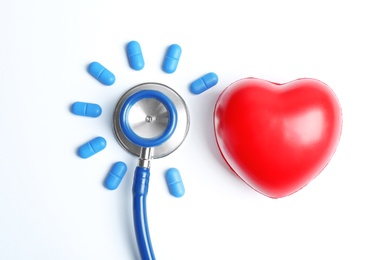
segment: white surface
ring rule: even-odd
[[[138,259],[131,218],[131,178],[136,159],[127,155],[116,142],[111,129],[111,116],[116,102],[122,93],[130,87],[145,81],[158,81],[174,87],[185,99],[191,112],[191,128],[185,143],[171,156],[153,161],[148,205],[149,223],[156,259],[389,259],[389,172],[390,123],[389,80],[390,41],[388,36],[390,20],[387,1],[325,1],[319,4],[312,1],[235,1],[231,3],[219,1],[95,1],[3,0],[0,9],[0,145],[0,259],[96,259]],[[272,200],[253,191],[230,172],[220,156],[213,137],[212,110],[219,93],[234,80],[252,76],[283,83],[301,77],[318,78],[332,87],[341,102],[344,118],[343,133],[337,152],[326,169],[304,189],[287,198]],[[180,169],[186,189],[185,197],[177,199],[169,195],[162,175],[169,166]],[[117,191],[107,191],[102,183],[111,165],[118,160],[124,160],[130,169]],[[165,49],[172,43],[181,44],[183,51],[178,70],[172,75],[164,74],[160,69]],[[100,62],[116,74],[115,86],[105,87],[86,73],[86,64],[95,60]],[[98,135],[105,137],[109,145],[104,151],[86,160],[78,158],[75,152],[78,146]],[[69,105],[78,100],[99,103],[103,109],[103,115],[96,119],[77,117],[69,112]],[[140,41],[146,65],[140,73],[130,69],[125,54],[125,44],[131,40]],[[193,95],[187,90],[190,82],[212,70],[221,78],[217,86],[198,96]]]

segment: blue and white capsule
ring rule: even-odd
[[[76,115],[82,116],[95,118],[100,116],[102,112],[102,111],[101,107],[97,104],[84,102],[76,102],[72,104],[71,108],[71,112]]]
[[[171,73],[175,72],[178,66],[179,61],[181,56],[182,50],[180,46],[176,44],[173,44],[168,47],[163,63],[162,68],[163,71],[167,73]]]
[[[170,194],[175,197],[179,198],[183,196],[185,192],[184,184],[183,183],[179,170],[175,168],[172,168],[168,169],[165,175],[165,177],[168,187]]]
[[[104,186],[108,189],[110,190],[114,190],[117,189],[126,173],[127,169],[127,167],[125,163],[120,161],[114,164],[108,174],[104,182]]]
[[[133,69],[138,71],[143,69],[145,64],[142,52],[140,45],[137,41],[132,41],[128,43],[126,47],[126,51],[130,67]]]
[[[196,80],[191,83],[190,87],[190,91],[194,94],[199,94],[209,89],[214,86],[218,83],[218,75],[213,72],[211,72],[207,74]]]
[[[115,81],[115,77],[113,73],[107,69],[102,65],[98,62],[93,62],[89,64],[88,69],[89,74],[90,74],[96,79],[103,84],[107,86],[109,86],[113,85]]]
[[[78,156],[84,159],[88,158],[103,150],[106,146],[106,140],[102,137],[97,137],[93,139],[79,147],[77,151]]]

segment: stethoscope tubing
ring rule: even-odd
[[[155,258],[154,253],[151,242],[149,231],[147,218],[146,201],[148,190],[150,173],[150,169],[148,168],[137,166],[135,170],[133,184],[133,218],[135,230],[136,238],[140,256],[142,260],[154,260]]]

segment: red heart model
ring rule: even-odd
[[[219,97],[216,103],[214,113],[214,128],[216,140],[220,151],[225,160],[233,171],[252,188],[261,193],[272,198],[280,198],[291,194],[302,188],[318,175],[326,166],[334,153],[340,139],[342,124],[342,113],[337,97],[327,85],[318,80],[306,78],[297,80],[283,84],[279,84],[255,78],[246,78],[235,82],[226,88]]]

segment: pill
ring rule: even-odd
[[[102,112],[102,111],[101,107],[97,104],[92,103],[80,102],[76,102],[72,104],[71,108],[71,112],[76,115],[89,117],[93,117],[95,118],[100,116]]]
[[[168,169],[165,175],[165,177],[168,187],[170,194],[174,196],[175,197],[181,197],[184,195],[185,191],[184,185],[181,178],[180,173],[177,168],[171,168],[169,169]]]
[[[191,83],[190,87],[190,91],[194,94],[199,94],[214,86],[218,83],[218,77],[215,73],[211,72],[207,74],[196,80]]]
[[[142,70],[144,67],[144,60],[140,45],[137,41],[132,41],[127,44],[126,49],[127,55],[129,62],[130,67],[135,70]]]
[[[104,182],[104,186],[108,189],[110,190],[114,190],[118,187],[127,171],[127,167],[125,163],[121,162],[116,162],[112,167],[109,172]]]
[[[168,73],[172,73],[176,71],[182,51],[180,46],[176,44],[173,44],[168,47],[166,54],[164,59],[162,68],[164,72]]]
[[[88,158],[97,153],[103,150],[106,146],[106,140],[102,137],[97,137],[79,147],[77,151],[78,156],[82,158]]]
[[[88,68],[88,72],[95,78],[100,82],[105,85],[109,86],[115,83],[115,78],[114,74],[104,67],[104,66],[97,62],[93,62],[89,64]]]

